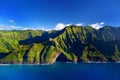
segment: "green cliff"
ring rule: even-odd
[[[76,26],[72,25],[64,28],[63,30],[59,31],[47,31],[35,30],[31,30],[15,31],[17,30],[11,31],[0,31],[0,63],[23,64],[21,63],[28,64],[43,64],[41,63],[51,64],[55,62],[55,61],[64,62],[108,62],[116,62],[120,61],[120,36],[119,38],[120,31],[120,27],[114,27],[106,26],[97,30],[89,26]]]

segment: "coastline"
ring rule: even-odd
[[[52,63],[48,63],[38,64],[4,64],[0,63],[0,66],[4,66],[15,65],[44,65],[42,66],[47,65],[52,65],[56,63],[60,63],[71,64],[83,64],[81,63],[90,64],[108,64],[109,63],[109,64],[113,63],[117,64],[115,63],[119,64],[120,62],[120,61],[116,62],[56,62],[51,64]]]

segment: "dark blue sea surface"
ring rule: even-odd
[[[51,65],[0,65],[0,80],[120,80],[120,64],[118,63],[76,63],[78,64],[70,63],[62,63],[56,62],[58,63],[55,63]]]

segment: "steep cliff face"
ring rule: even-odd
[[[0,62],[3,63],[28,63],[32,64],[37,63],[35,64],[43,63],[50,64],[55,62],[56,61],[68,62],[66,61],[75,62],[113,62],[120,61],[120,40],[119,36],[120,32],[120,28],[111,27],[107,26],[97,30],[89,26],[85,26],[83,27],[71,25],[64,28],[63,30],[59,31],[47,31],[49,32],[37,30],[37,31],[28,30],[26,31],[0,31],[0,45],[1,43],[0,50]]]

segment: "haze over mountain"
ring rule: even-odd
[[[81,26],[69,25],[71,26],[67,26],[63,29],[58,31],[54,30],[49,31],[35,30],[8,30],[10,31],[2,30],[0,32],[0,62],[3,63],[15,63],[13,64],[22,63],[28,63],[32,64],[37,63],[37,64],[48,63],[50,64],[56,62],[54,61],[65,62],[116,62],[120,61],[120,36],[119,38],[120,31],[120,27],[117,27],[105,26],[99,29],[95,29],[90,26]]]

